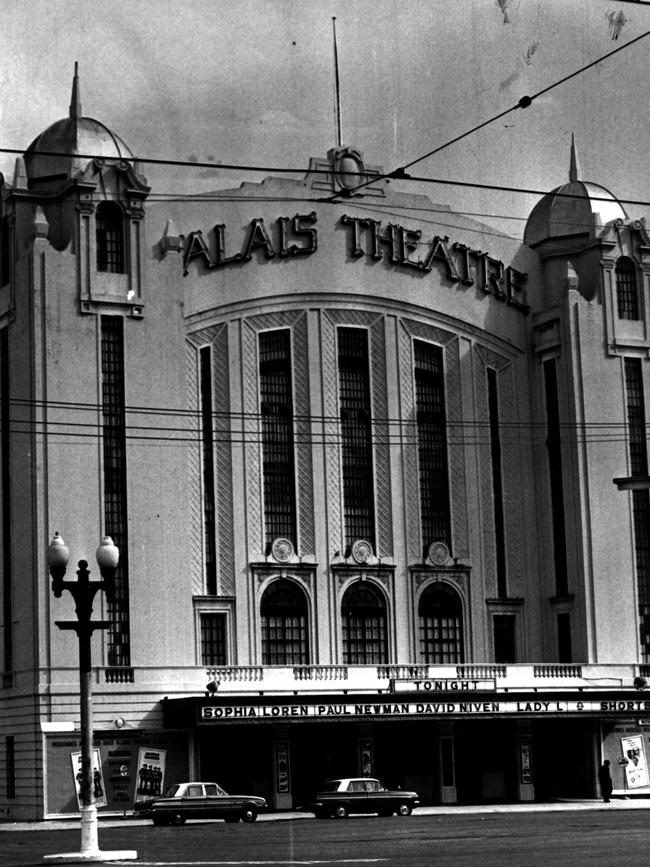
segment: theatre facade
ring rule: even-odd
[[[305,161],[305,171],[201,195],[169,196],[147,184],[146,167],[108,126],[84,114],[76,73],[68,116],[49,125],[17,160],[14,177],[2,180],[0,223],[0,486],[2,673],[0,697],[0,817],[13,821],[76,813],[80,715],[76,637],[56,623],[75,619],[73,600],[52,594],[45,554],[56,531],[70,548],[69,580],[82,558],[98,578],[93,551],[105,534],[120,548],[114,593],[96,595],[94,618],[106,624],[92,636],[94,735],[100,813],[130,810],[135,800],[171,782],[200,779],[265,796],[274,809],[296,809],[328,777],[367,775],[420,793],[422,802],[451,804],[597,797],[597,770],[604,757],[611,760],[616,795],[650,794],[646,760],[650,727],[650,515],[645,406],[650,348],[650,240],[643,220],[630,216],[607,188],[583,180],[574,144],[567,143],[567,176],[532,208],[522,238],[511,238],[413,190],[407,179],[387,176],[356,147],[337,147]]]

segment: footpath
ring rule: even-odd
[[[530,802],[510,804],[486,804],[418,807],[413,812],[413,816],[430,815],[444,815],[548,812],[600,810],[604,811],[650,809],[650,798],[621,798],[613,797],[609,803],[594,799],[576,800],[556,800],[548,802]],[[66,817],[30,822],[22,822],[0,821],[0,832],[22,831],[26,832],[43,830],[74,829],[79,827],[79,817]],[[151,824],[150,820],[138,818],[131,814],[99,814],[99,828],[117,827]],[[259,815],[258,822],[314,819],[314,815],[310,812],[285,811],[281,812],[267,812]],[[189,820],[188,825],[194,821],[203,822],[220,820]]]

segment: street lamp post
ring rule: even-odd
[[[91,647],[92,634],[97,629],[106,629],[111,625],[110,621],[92,620],[93,602],[97,591],[104,590],[109,598],[114,593],[115,583],[115,573],[119,559],[119,551],[110,537],[105,536],[97,550],[96,557],[102,581],[91,581],[87,560],[79,560],[76,581],[64,580],[69,560],[69,550],[57,531],[46,552],[46,561],[52,580],[52,591],[58,599],[64,590],[70,591],[75,603],[77,621],[55,621],[58,629],[75,631],[79,645],[80,711],[81,764],[80,783],[81,848],[79,852],[45,856],[47,860],[63,860],[81,862],[133,859],[137,858],[137,851],[127,850],[106,852],[99,849],[97,812],[94,794]]]

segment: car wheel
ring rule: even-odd
[[[242,812],[241,817],[242,821],[246,823],[251,823],[257,820],[257,810],[252,806],[246,806]]]
[[[185,824],[185,817],[179,813],[175,813],[171,815],[169,821],[171,825],[178,826]]]
[[[335,819],[336,818],[342,819],[348,817],[348,810],[347,806],[343,804],[340,804],[335,807],[334,812]]]
[[[398,805],[397,812],[398,816],[409,816],[412,812],[412,808],[410,804],[405,802],[403,802]]]

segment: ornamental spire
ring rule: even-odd
[[[569,171],[569,181],[574,182],[579,181],[581,172],[578,160],[577,152],[575,144],[575,137],[572,132],[571,145],[570,170]]]
[[[75,60],[75,70],[73,80],[71,100],[69,111],[70,118],[76,119],[82,117],[82,109],[80,95],[78,68],[78,62]]]

